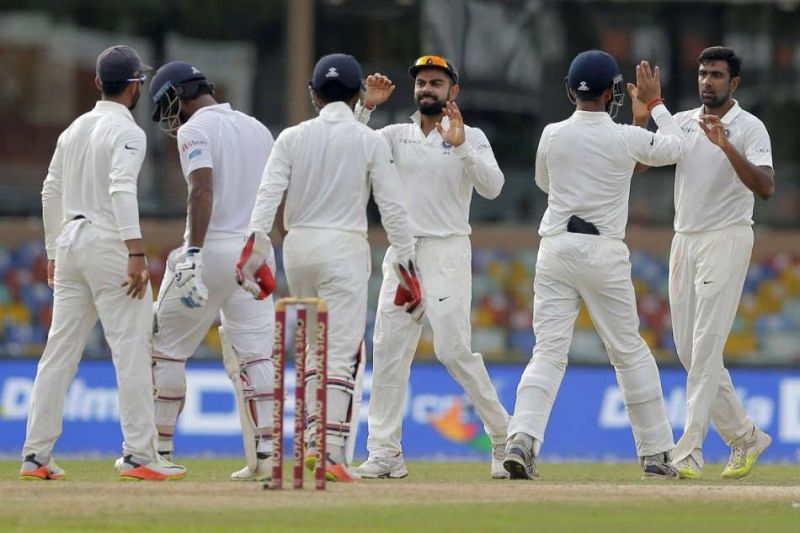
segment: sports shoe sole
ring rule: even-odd
[[[503,464],[504,469],[509,473],[509,478],[513,480],[532,480],[538,478],[538,473],[534,472],[533,474],[529,473],[527,467],[523,461],[512,456],[508,456],[504,461]]]
[[[51,473],[46,465],[44,465],[34,470],[30,470],[20,471],[19,476],[19,480],[34,481],[40,481],[61,480],[65,479],[65,474],[57,474]]]
[[[160,473],[143,466],[129,469],[120,473],[119,478],[122,481],[141,481],[145,480],[150,481],[177,481],[183,479],[186,475],[185,471],[179,474],[172,474],[168,475]]]
[[[356,469],[356,472],[361,478],[366,479],[402,479],[408,477],[409,473],[408,470],[404,467],[399,473],[396,471],[391,471],[384,473],[376,475],[372,474],[363,474]]]
[[[351,483],[356,479],[341,465],[331,465],[326,467],[325,472],[326,480],[332,482]]]

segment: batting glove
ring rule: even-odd
[[[175,266],[175,284],[180,296],[181,303],[187,307],[192,308],[198,308],[204,306],[208,299],[208,291],[202,280],[202,264],[201,249],[196,247],[191,247],[186,250],[186,254],[184,260]]]
[[[249,292],[258,300],[262,300],[274,292],[276,285],[275,280],[267,261],[271,244],[265,233],[261,232],[254,232],[247,240],[236,265],[236,275],[237,281],[242,288]]]
[[[399,283],[395,293],[394,304],[397,306],[403,306],[405,309],[417,323],[421,323],[424,318],[425,310],[425,304],[422,296],[420,283],[417,274],[417,269],[412,258],[394,264],[394,268],[398,278]]]

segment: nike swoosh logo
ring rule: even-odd
[[[447,299],[448,298],[449,298],[449,296],[447,297],[443,297],[438,299],[439,302],[441,302]]]
[[[703,281],[703,285],[706,285],[711,283],[714,281]]]
[[[651,139],[650,146],[653,146],[654,144],[654,136],[652,136]]]
[[[126,143],[124,146],[124,148],[129,150],[138,151],[138,148],[133,146],[130,146]]]

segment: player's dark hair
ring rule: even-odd
[[[111,97],[116,97],[122,94],[125,90],[129,84],[129,82],[117,82],[113,83],[103,82],[102,85],[101,91],[104,96]]]
[[[598,91],[575,91],[576,99],[582,101],[597,101],[601,96],[605,90],[605,89]]]
[[[353,97],[359,93],[360,89],[348,89],[341,84],[336,82],[328,82],[318,89],[316,92],[322,101],[326,104],[338,101],[349,102]]]
[[[739,76],[741,68],[742,60],[730,47],[715,46],[704,49],[701,53],[698,59],[698,64],[701,65],[709,61],[717,60],[724,61],[728,64],[729,71],[731,78]]]

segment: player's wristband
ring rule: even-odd
[[[139,253],[130,253],[129,252],[128,257],[145,257],[146,254],[143,252]]]
[[[656,97],[648,101],[645,105],[648,111],[651,111],[653,107],[663,103],[664,99],[660,97]]]

